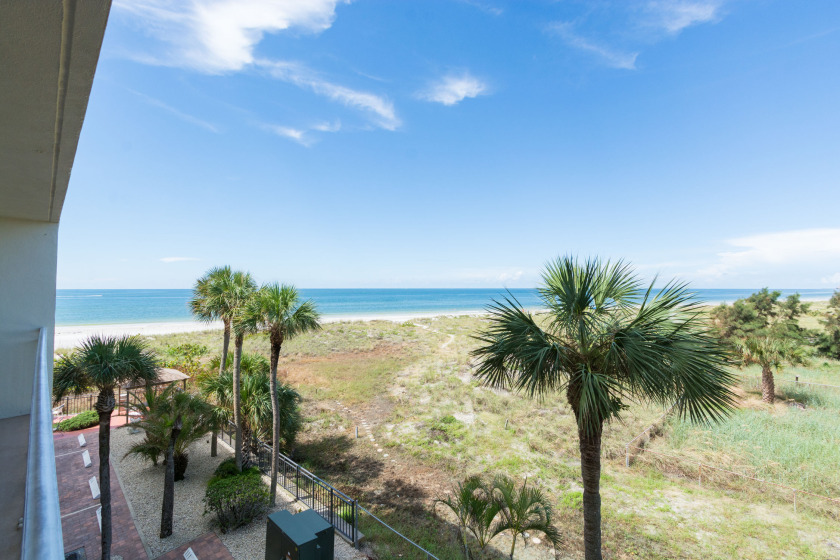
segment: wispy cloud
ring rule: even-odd
[[[556,22],[548,28],[563,40],[567,44],[572,47],[595,55],[610,67],[630,70],[635,69],[636,60],[638,56],[639,52],[624,52],[599,44],[576,33],[572,23],[568,22]]]
[[[160,261],[166,263],[170,263],[190,261],[199,261],[200,259],[193,257],[165,257],[160,259]]]
[[[461,3],[469,5],[478,9],[484,12],[495,16],[499,16],[503,14],[504,10],[500,7],[491,3],[480,0],[460,0]]]
[[[699,277],[720,278],[733,274],[747,272],[756,267],[776,266],[815,265],[834,259],[840,259],[840,228],[823,228],[821,229],[808,229],[759,234],[727,240],[727,244],[733,246],[734,250],[718,253],[718,261],[698,271]]]
[[[835,273],[835,274],[822,278],[821,281],[822,284],[834,286],[840,288],[840,272]]]
[[[130,92],[139,97],[150,105],[164,110],[174,115],[181,120],[200,127],[217,134],[220,130],[213,124],[189,114],[183,112],[173,107],[158,99],[134,90],[127,88]]]
[[[474,98],[488,92],[488,86],[482,81],[466,72],[459,74],[453,74],[447,75],[432,84],[425,90],[419,93],[418,97],[425,100],[451,106],[456,104],[467,98]]]
[[[673,0],[658,0],[649,2],[645,9],[648,16],[650,25],[663,29],[668,33],[673,35],[679,33],[686,28],[695,25],[714,22],[719,20],[722,1],[709,0],[703,1]]]
[[[381,96],[368,92],[357,90],[337,84],[322,78],[302,64],[289,62],[261,60],[255,63],[267,72],[274,78],[294,84],[347,106],[362,110],[368,113],[379,127],[389,130],[394,130],[402,124],[397,116],[392,102]]]
[[[180,2],[168,0],[116,0],[113,6],[118,10],[131,14],[145,25],[148,32],[168,44],[169,48],[153,57],[158,63],[190,68],[209,73],[220,73],[240,70],[254,62],[254,50],[265,34],[294,29],[315,33],[328,29],[334,20],[336,6],[346,0],[227,0]]]
[[[341,124],[339,120],[332,122],[321,122],[305,128],[297,128],[286,126],[263,123],[259,126],[267,131],[292,140],[304,146],[309,147],[316,143],[317,138],[311,134],[313,131],[325,133],[341,131]]]
[[[646,0],[639,3],[605,1],[600,9],[590,8],[573,20],[552,23],[547,26],[548,30],[559,37],[570,47],[594,55],[609,67],[634,70],[640,49],[680,34],[686,28],[702,24],[716,23],[722,19],[725,0]],[[605,13],[610,19],[602,18]]]
[[[345,86],[321,77],[314,71],[299,63],[264,59],[256,56],[256,48],[266,34],[292,29],[315,33],[329,29],[336,16],[336,6],[349,0],[224,0],[175,3],[164,0],[117,0],[114,5],[118,10],[130,15],[166,47],[156,53],[143,53],[136,58],[141,62],[186,68],[209,74],[222,74],[252,69],[265,71],[267,75],[308,90],[330,100],[367,113],[378,127],[394,131],[401,123],[391,102],[383,96]]]

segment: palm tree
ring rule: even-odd
[[[488,307],[490,326],[476,338],[482,343],[472,354],[480,361],[475,375],[490,387],[509,388],[534,396],[563,391],[576,419],[580,444],[583,497],[585,560],[601,560],[600,468],[601,440],[604,424],[618,418],[630,400],[668,405],[675,402],[678,414],[702,423],[723,419],[735,406],[734,376],[726,370],[728,354],[708,332],[699,303],[683,284],[671,282],[656,293],[652,284],[646,290],[624,262],[613,264],[594,259],[582,263],[571,257],[562,257],[546,265],[538,291],[548,315],[538,320],[511,295]]]
[[[156,466],[161,455],[165,457],[170,443],[172,427],[180,416],[182,427],[173,447],[174,472],[174,481],[182,480],[189,462],[188,447],[217,427],[218,421],[215,412],[215,407],[199,396],[181,390],[175,385],[170,385],[158,393],[147,387],[144,403],[135,403],[130,406],[140,414],[142,419],[132,425],[145,431],[145,436],[143,440],[132,445],[125,455],[136,454],[150,460]],[[168,457],[165,462],[169,467]]]
[[[488,489],[479,476],[470,476],[463,482],[458,482],[453,494],[435,500],[435,507],[439,504],[446,506],[456,517],[466,560],[470,558],[470,551],[467,539],[467,532],[472,533],[479,542],[479,546],[483,550],[492,538],[500,532],[494,525],[494,520],[500,509],[499,504],[492,498],[492,489]]]
[[[268,440],[273,430],[273,415],[267,359],[258,355],[244,354],[242,360],[242,373],[241,392],[244,454],[249,455],[259,450],[255,445],[257,440]],[[301,425],[300,406],[301,396],[289,385],[280,383],[277,389],[277,403],[280,419],[280,432],[284,450],[292,447]],[[225,423],[233,419],[232,373],[226,370],[221,376],[207,375],[199,378],[199,389],[202,395],[216,403],[218,420]]]
[[[509,529],[512,534],[512,543],[509,560],[513,560],[517,537],[529,531],[543,533],[547,540],[557,547],[560,542],[560,536],[558,531],[552,524],[552,509],[548,499],[539,488],[527,487],[527,479],[519,489],[515,482],[506,476],[500,475],[495,478],[493,484],[493,490],[495,501],[499,505],[501,520],[496,529],[497,533]]]
[[[277,397],[277,373],[279,356],[283,343],[300,334],[322,328],[319,322],[320,316],[311,300],[301,302],[297,290],[292,286],[273,283],[261,287],[244,308],[241,323],[243,329],[252,332],[264,331],[268,333],[270,344],[270,392],[275,397],[271,399],[273,416],[271,476],[270,490],[271,496],[270,504],[273,508],[276,502],[277,464],[280,436],[280,414]]]
[[[209,322],[222,319],[224,326],[222,358],[219,368],[220,373],[226,368],[232,323],[235,315],[242,305],[243,299],[247,292],[255,290],[257,286],[248,273],[237,271],[233,272],[229,266],[211,268],[204,276],[197,280],[193,292],[193,296],[189,303],[190,308],[193,314],[202,321]],[[211,440],[211,456],[217,456],[217,435],[214,430]]]
[[[111,514],[110,469],[110,418],[116,404],[114,389],[124,384],[144,382],[148,384],[158,377],[158,361],[138,337],[116,337],[93,335],[76,350],[58,360],[55,366],[53,389],[55,401],[59,400],[68,393],[82,394],[91,387],[97,388],[99,392],[95,408],[99,416],[99,463],[101,518],[101,547],[103,560],[109,560],[112,535]]]
[[[762,369],[762,401],[772,405],[775,401],[775,389],[773,369],[780,370],[787,363],[794,365],[806,363],[801,347],[791,341],[768,336],[763,337],[751,337],[737,343],[737,348],[743,366],[758,364]]]

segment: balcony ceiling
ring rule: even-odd
[[[0,217],[42,221],[58,222],[64,199],[93,80],[110,6],[110,0],[0,0]]]

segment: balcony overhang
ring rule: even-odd
[[[0,2],[0,153],[0,217],[58,223],[89,97],[110,7],[110,0],[44,0],[36,2],[22,1]]]

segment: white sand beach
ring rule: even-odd
[[[222,329],[222,322],[206,323],[195,321],[185,321],[183,322],[162,322],[61,326],[56,326],[54,348],[59,349],[73,348],[81,344],[85,339],[94,334],[117,335],[153,335],[170,334]],[[426,319],[442,316],[484,315],[486,311],[453,311],[449,312],[425,312],[390,314],[345,315],[332,315],[323,317],[321,322],[362,321],[384,320],[395,322]]]

